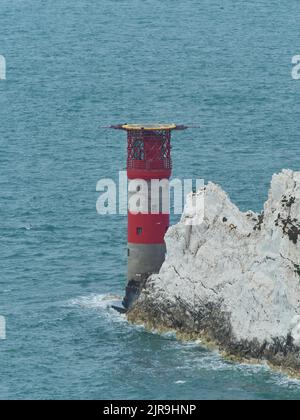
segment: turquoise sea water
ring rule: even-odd
[[[7,80],[0,82],[0,312],[7,319],[7,341],[0,341],[0,398],[137,399],[173,398],[192,399],[259,399],[300,399],[300,383],[271,372],[264,366],[233,365],[195,344],[177,342],[172,335],[160,336],[129,325],[121,316],[108,309],[112,294],[122,295],[124,286],[126,266],[126,218],[119,216],[104,218],[96,214],[96,182],[102,177],[117,178],[119,169],[124,169],[126,148],[123,133],[99,130],[100,125],[125,122],[158,121],[185,123],[201,123],[202,128],[175,134],[173,144],[174,176],[204,179],[218,182],[242,209],[260,210],[266,197],[271,175],[285,167],[299,170],[300,82],[291,78],[291,57],[300,53],[299,1],[180,0],[0,0],[0,52],[7,60]]]

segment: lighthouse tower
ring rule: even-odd
[[[147,212],[132,212],[129,205],[128,212],[128,267],[126,295],[123,304],[126,309],[130,308],[138,296],[147,278],[154,273],[158,273],[165,259],[166,248],[164,238],[170,224],[170,214],[163,209],[161,193],[158,199],[159,204],[154,212],[151,205],[153,201],[151,195],[151,181],[169,179],[172,171],[171,150],[171,133],[175,130],[183,130],[188,127],[173,124],[167,125],[125,125],[112,126],[112,128],[127,131],[127,172],[128,180],[143,180],[148,184],[146,201],[148,205]],[[129,202],[131,196],[137,191],[129,192]]]

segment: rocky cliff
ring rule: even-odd
[[[159,274],[150,277],[137,303],[128,316],[133,322],[144,322],[156,328],[170,328],[215,344],[227,354],[248,359],[252,358],[269,361],[276,365],[300,371],[300,172],[285,170],[281,173],[273,176],[269,197],[261,214],[251,212],[243,213],[231,202],[227,194],[217,185],[210,183],[204,188],[204,221],[200,224],[193,224],[191,219],[199,216],[187,208],[178,224],[169,229],[166,237],[167,253],[165,262]]]

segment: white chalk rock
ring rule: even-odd
[[[243,213],[231,202],[228,196],[219,186],[209,183],[204,191],[204,215],[193,211],[190,196],[187,208],[178,224],[170,228],[166,236],[167,250],[166,260],[159,274],[152,276],[150,294],[154,294],[157,303],[165,301],[173,303],[175,309],[178,297],[190,307],[200,302],[219,305],[223,311],[229,314],[232,333],[237,342],[244,340],[251,341],[256,339],[259,343],[270,342],[277,337],[286,337],[291,333],[295,345],[300,346],[300,172],[285,170],[281,173],[273,176],[269,197],[264,207],[264,212],[260,215],[251,212]]]

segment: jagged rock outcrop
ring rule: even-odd
[[[201,337],[218,345],[220,349],[231,355],[246,358],[264,359],[278,365],[300,371],[300,172],[285,170],[281,173],[273,176],[269,197],[261,214],[251,212],[243,213],[231,202],[227,194],[217,185],[210,183],[204,188],[204,218],[201,224],[193,224],[191,219],[200,217],[187,208],[178,224],[170,228],[166,236],[167,250],[166,260],[159,274],[150,277],[137,303],[128,316],[134,322],[146,322],[155,327],[173,328],[178,331]]]

